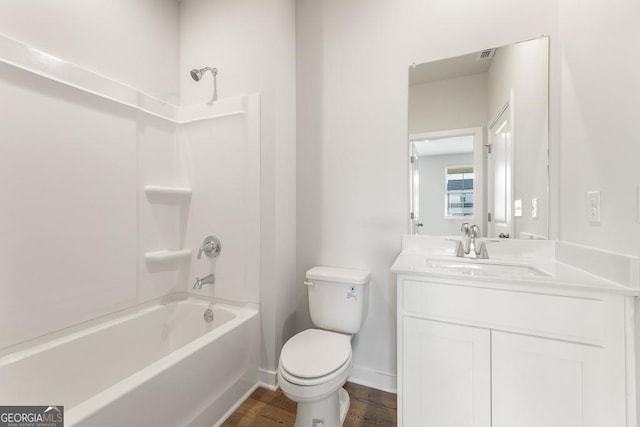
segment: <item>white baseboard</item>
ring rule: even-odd
[[[259,370],[259,382],[260,386],[275,392],[278,388],[277,377],[277,371],[271,371],[261,368]]]
[[[351,369],[351,371],[347,381],[369,387],[392,393],[397,394],[397,379],[396,374],[387,373],[354,365]]]

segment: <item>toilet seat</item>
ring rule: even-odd
[[[294,384],[303,385],[316,385],[330,380],[339,376],[349,369],[351,362],[351,348],[350,337],[339,333],[316,329],[308,329],[292,337],[282,348],[279,365],[281,374],[286,380]]]
[[[301,378],[291,374],[283,366],[280,362],[278,374],[289,383],[299,386],[313,386],[330,383],[336,378],[340,379],[343,377],[342,381],[344,381],[348,375],[351,365],[352,359],[350,355],[345,363],[329,374],[320,377],[312,378]]]

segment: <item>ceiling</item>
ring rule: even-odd
[[[459,136],[435,139],[429,139],[414,141],[412,142],[415,148],[415,154],[419,156],[428,156],[445,155],[467,153],[473,153],[474,137],[473,135],[466,135],[464,136]]]
[[[456,78],[471,75],[483,73],[487,71],[491,65],[492,59],[477,60],[479,52],[475,52],[470,54],[454,57],[432,62],[418,64],[410,68],[409,79],[409,85],[429,83],[435,81]]]

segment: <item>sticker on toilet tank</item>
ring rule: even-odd
[[[349,290],[347,294],[347,299],[352,299],[357,300],[356,287],[357,286],[350,286]]]

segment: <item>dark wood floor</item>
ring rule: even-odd
[[[248,427],[293,426],[295,421],[296,403],[288,399],[280,389],[274,392],[259,387],[224,423],[222,427]],[[343,427],[380,426],[396,426],[397,399],[395,394],[351,383],[346,383],[345,388],[350,397],[350,407]]]

